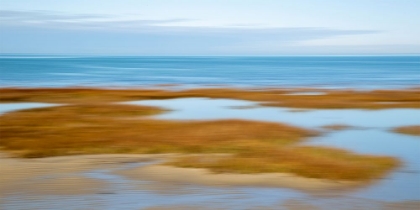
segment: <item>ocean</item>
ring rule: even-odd
[[[166,84],[177,84],[189,87],[197,87],[217,85],[224,85],[242,87],[293,87],[312,86],[328,88],[344,88],[367,89],[390,88],[406,88],[420,85],[420,56],[269,56],[166,56],[56,56],[34,55],[0,55],[0,87],[58,87],[81,86],[113,88],[114,87],[136,87]]]

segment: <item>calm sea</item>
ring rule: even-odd
[[[13,86],[30,87],[98,86],[103,87],[140,86],[162,84],[180,84],[193,87],[211,85],[256,86],[286,86],[290,87],[299,86],[318,86],[330,88],[359,88],[363,89],[382,88],[402,88],[420,85],[420,56],[290,56],[268,57],[160,57],[141,56],[113,57],[108,56],[86,57],[23,56],[9,55],[0,55],[0,87],[7,87]]]

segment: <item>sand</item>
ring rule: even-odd
[[[360,183],[345,181],[335,181],[300,177],[292,174],[280,173],[241,174],[213,173],[206,169],[184,168],[162,165],[152,165],[148,166],[120,171],[117,174],[125,176],[131,179],[140,180],[150,180],[164,182],[191,184],[227,187],[234,186],[276,187],[291,188],[308,192],[341,189],[348,189],[360,185]]]
[[[84,175],[83,172],[91,171],[97,169],[103,169],[117,167],[124,163],[131,162],[140,162],[150,160],[151,156],[147,155],[132,155],[128,154],[118,155],[84,155],[56,157],[28,159],[16,158],[11,158],[4,154],[0,155],[0,167],[1,171],[0,180],[0,196],[15,194],[49,194],[60,195],[83,194],[90,194],[100,192],[107,187],[107,182],[98,179],[90,178]],[[160,156],[153,156],[154,159]]]
[[[169,154],[157,155],[117,154],[107,154],[105,155],[82,155],[29,159],[13,158],[2,155],[0,159],[1,176],[0,177],[0,195],[11,194],[85,194],[98,193],[107,188],[107,182],[99,179],[94,179],[83,174],[86,172],[99,169],[111,169],[129,163],[152,161],[164,161],[180,155]],[[160,182],[164,184],[168,182],[218,186],[250,186],[283,187],[297,189],[306,191],[338,189],[345,188],[356,185],[351,182],[342,182],[305,178],[289,174],[281,174],[277,173],[269,174],[215,174],[205,169],[181,168],[170,166],[156,164],[141,166],[124,170],[120,169],[116,171],[117,175],[121,175],[133,180],[152,180]]]
[[[301,210],[316,209],[340,209],[343,204],[351,209],[396,209],[409,210],[418,209],[420,202],[416,201],[388,202],[347,197],[327,197],[320,192],[325,191],[335,194],[336,191],[358,185],[353,183],[304,178],[288,174],[214,174],[205,169],[178,168],[172,166],[158,165],[162,162],[180,156],[175,154],[151,155],[118,154],[108,155],[84,155],[57,157],[30,159],[12,158],[0,153],[0,199],[15,195],[22,195],[29,199],[45,199],[41,196],[55,195],[70,196],[77,195],[81,196],[98,195],[103,194],[101,198],[106,199],[107,193],[114,193],[107,188],[113,183],[86,176],[86,172],[105,169],[133,180],[133,189],[136,189],[136,180],[155,180],[141,187],[139,185],[137,191],[154,191],[172,196],[181,193],[177,185],[191,184],[222,187],[237,186],[250,186],[283,187],[297,189],[307,192],[316,193],[304,199],[291,199],[269,206],[253,207],[249,209],[265,209],[269,210],[276,209]],[[177,205],[169,205],[165,204],[147,208],[151,210],[182,209],[215,209],[210,207],[206,208],[188,203]],[[151,163],[149,165],[124,169],[130,163]],[[322,197],[328,199],[320,203],[317,199]],[[205,186],[197,189],[206,190]],[[200,193],[198,190],[190,193]],[[23,206],[27,204],[18,202]],[[82,208],[81,204],[75,204]]]

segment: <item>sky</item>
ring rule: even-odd
[[[420,0],[59,0],[0,0],[0,53],[21,54],[72,54],[125,55],[357,55],[420,54]]]

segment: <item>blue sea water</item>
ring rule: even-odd
[[[162,84],[179,84],[192,87],[211,85],[223,85],[253,87],[269,86],[282,87],[309,86],[317,86],[329,88],[358,88],[363,89],[386,88],[402,88],[420,85],[420,56],[276,56],[267,57],[257,56],[253,57],[229,56],[212,57],[196,56],[185,56],[181,57],[169,56],[122,56],[118,57],[106,56],[75,56],[7,55],[0,55],[0,87],[16,86],[31,87],[56,87],[79,86],[114,87],[133,87]]]

